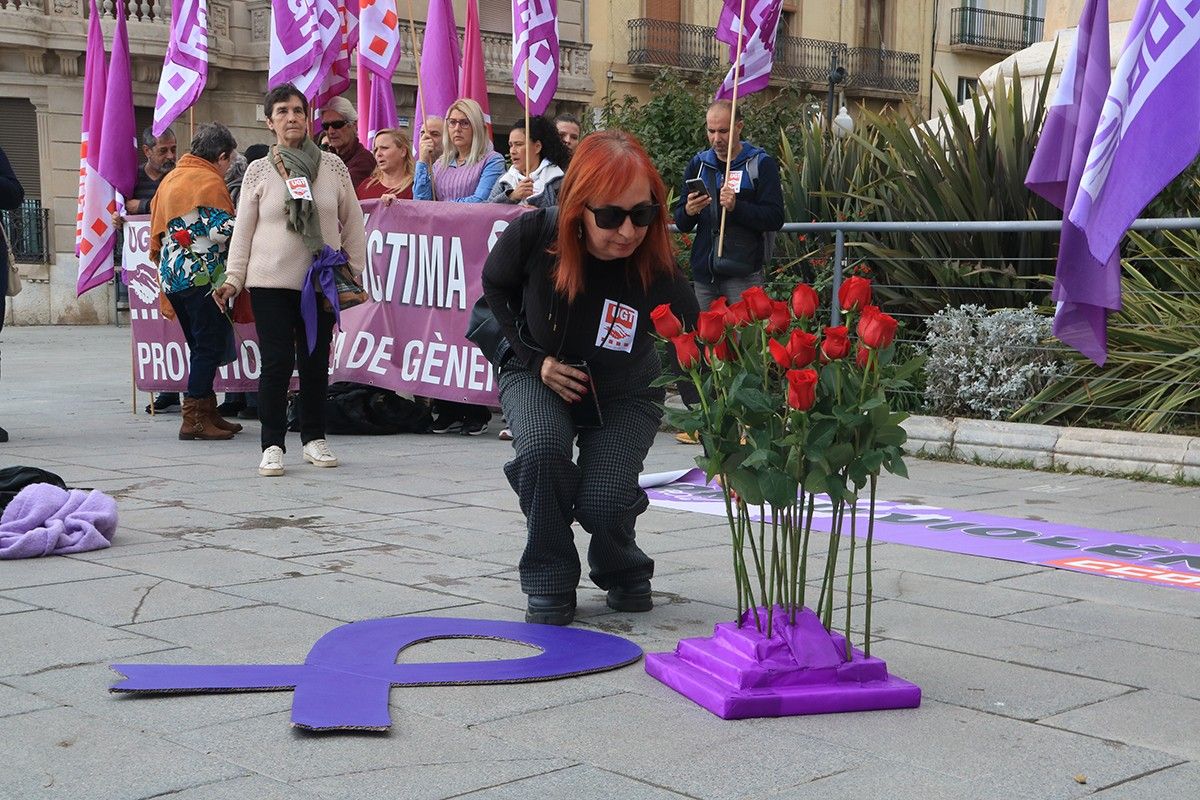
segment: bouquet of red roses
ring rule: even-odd
[[[821,588],[814,608],[828,629],[833,629],[834,583],[840,551],[847,548],[845,635],[849,659],[851,593],[858,554],[860,495],[869,488],[865,541],[867,603],[865,651],[869,656],[873,522],[877,480],[882,469],[906,477],[902,447],[906,434],[900,424],[908,415],[891,411],[891,394],[909,387],[907,379],[919,365],[919,358],[897,364],[895,343],[898,321],[871,303],[871,281],[854,276],[842,284],[836,298],[845,318],[844,325],[818,326],[819,296],[810,285],[796,285],[789,302],[771,299],[759,286],[749,289],[732,305],[721,297],[699,315],[695,330],[685,332],[677,316],[664,304],[651,313],[657,335],[671,343],[684,373],[697,389],[701,402],[691,409],[667,409],[667,419],[674,426],[698,436],[705,452],[696,461],[723,488],[731,536],[739,621],[751,609],[759,631],[770,637],[774,614],[779,607],[792,618],[806,603],[805,591],[810,570],[823,555]],[[813,520],[817,515],[830,523],[824,554],[813,552]],[[669,375],[661,384],[679,379]]]

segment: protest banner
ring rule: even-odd
[[[487,256],[505,227],[526,210],[504,204],[466,204],[399,201],[387,206],[371,201],[365,203],[367,240],[366,267],[362,280],[371,300],[343,311],[331,348],[330,381],[351,381],[418,396],[496,406],[497,392],[492,367],[478,348],[464,337],[472,306],[481,293],[480,273]],[[127,223],[122,264],[128,275],[135,388],[144,391],[177,391],[187,389],[188,353],[181,326],[160,315],[158,270],[148,261],[149,225],[146,217],[133,217]],[[256,391],[261,357],[253,324],[236,324],[239,359],[218,371],[215,391]]]

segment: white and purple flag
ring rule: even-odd
[[[1107,358],[1107,315],[1121,309],[1119,243],[1130,224],[1150,200],[1195,158],[1200,149],[1200,28],[1200,3],[1142,0],[1133,19],[1118,65],[1110,80],[1107,3],[1091,0],[1084,7],[1075,48],[1070,56],[1026,180],[1027,187],[1063,209],[1064,219],[1053,296],[1058,304],[1054,325],[1055,335],[1101,366]]]
[[[745,22],[740,18],[741,0],[725,0],[714,37],[730,46],[729,62],[733,64],[716,95],[716,99],[728,99],[733,96],[736,77],[738,95],[745,95],[765,88],[769,83],[772,69],[777,31],[781,13],[782,0],[747,0]],[[739,30],[741,34],[741,58],[738,57]]]
[[[317,98],[338,57],[343,36],[344,20],[337,0],[272,0],[272,8],[268,86],[274,87],[290,81],[311,101]]]
[[[107,58],[96,0],[90,0],[91,5],[85,57],[81,136],[78,203],[77,208],[75,253],[80,259],[80,278],[83,276],[84,260],[100,247],[109,225],[102,221],[106,213],[109,218],[117,209],[111,186],[105,184],[98,171],[102,128],[104,99],[107,82]]]
[[[332,97],[340,95],[350,87],[351,53],[358,47],[359,23],[359,0],[331,0],[337,17],[337,33],[332,45],[333,51],[326,53],[322,62],[329,65],[324,72],[321,84],[312,101],[315,109],[321,109]]]
[[[512,0],[513,34],[513,79],[518,103],[527,106],[530,115],[540,115],[547,109],[557,88],[560,54],[559,50],[557,0]]]
[[[321,33],[317,18],[317,0],[272,0],[270,35],[268,86],[272,88],[285,83],[295,81],[319,63],[323,52],[320,47]]]
[[[418,150],[424,121],[423,115],[444,116],[448,108],[459,96],[458,78],[462,61],[452,3],[448,0],[429,0],[424,34],[420,57],[420,86],[416,106],[417,123],[414,127],[414,151]]]
[[[172,0],[171,34],[158,88],[153,123],[153,132],[156,137],[161,135],[183,111],[192,106],[201,94],[206,84],[208,58],[207,0]]]
[[[395,0],[361,0],[358,29],[358,43],[359,61],[369,70],[375,74],[390,80],[395,71],[401,52],[400,26]]]

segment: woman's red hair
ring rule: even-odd
[[[628,188],[634,176],[644,175],[649,185],[651,200],[659,205],[659,213],[650,226],[643,241],[630,257],[631,265],[647,291],[656,278],[670,275],[675,267],[668,230],[665,185],[642,145],[634,136],[622,130],[603,130],[586,136],[573,154],[559,194],[558,239],[553,252],[559,255],[554,277],[556,290],[571,301],[583,291],[586,244],[582,231],[583,219],[588,207],[609,204]]]

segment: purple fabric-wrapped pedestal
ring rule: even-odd
[[[806,608],[798,612],[795,625],[791,625],[784,609],[776,608],[771,638],[756,631],[752,611],[746,614],[742,628],[733,622],[717,623],[712,637],[681,640],[674,653],[655,653],[646,655],[646,672],[723,719],[801,715],[917,707],[920,703],[920,687],[888,674],[885,662],[852,648],[852,660],[845,661],[845,637],[826,630],[814,612]],[[759,609],[765,623],[765,610]]]

